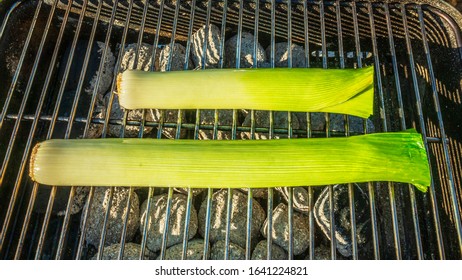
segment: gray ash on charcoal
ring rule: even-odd
[[[224,240],[219,240],[212,245],[210,255],[210,260],[225,260],[225,252],[226,244]],[[228,260],[245,260],[245,249],[235,243],[229,242],[229,249]]]
[[[83,138],[92,139],[101,138],[103,130],[103,124],[101,123],[95,123],[91,121],[93,120],[89,120],[90,122],[89,126],[88,131],[85,137],[82,134],[79,138]],[[98,121],[103,121],[104,123],[104,111],[99,110],[101,111],[93,113],[94,117],[91,119],[98,119]]]
[[[315,244],[314,255],[313,261],[314,260],[330,260],[332,259],[330,247],[323,244]],[[310,258],[308,252],[305,257],[305,260],[309,260]]]
[[[244,194],[237,190],[233,190],[232,193],[231,206],[230,231],[230,241],[242,247],[246,247],[247,214],[247,195]],[[210,232],[209,239],[211,243],[225,239],[227,225],[226,221],[227,215],[227,204],[228,190],[221,190],[214,193],[212,197],[212,206],[210,218]],[[252,198],[252,220],[251,237],[253,244],[255,244],[259,235],[259,230],[265,218],[265,213],[259,202]],[[198,219],[199,219],[199,234],[204,237],[205,232],[206,216],[207,201],[205,198],[200,207]]]
[[[214,132],[213,128],[215,121],[215,110],[200,110],[200,125],[207,125],[211,127],[211,129],[199,129],[198,136],[199,140],[209,140],[214,139],[213,136]],[[231,127],[233,123],[233,110],[218,110],[218,126],[227,126]],[[232,140],[232,134],[230,130],[226,130],[218,129],[217,131],[216,140]]]
[[[203,65],[203,60],[206,68],[218,68],[219,64],[220,56],[220,52],[221,34],[220,29],[216,26],[210,23],[210,25],[202,27],[193,34],[191,42],[191,58],[195,66],[201,68]],[[204,46],[205,48],[205,55],[204,52]]]
[[[86,199],[90,189],[89,187],[75,187],[75,190],[73,199],[72,204],[70,208],[70,213],[71,215],[79,213],[83,208],[86,202]],[[66,210],[62,210],[57,213],[58,216],[64,216],[66,212]]]
[[[275,67],[288,67],[289,58],[288,43],[286,42],[275,43],[274,63]],[[291,46],[292,68],[302,68],[306,67],[305,51],[303,47],[292,43]],[[269,61],[271,60],[271,46],[268,46],[266,50],[266,55]]]
[[[251,189],[252,193],[252,197],[255,198],[259,198],[266,199],[268,195],[268,189],[266,188],[253,188]],[[244,193],[247,194],[249,189],[247,188],[240,188],[239,190]]]
[[[294,187],[293,189],[292,187],[293,193],[293,209],[297,211],[306,214],[310,213],[309,212],[309,198],[307,189],[304,187]],[[279,193],[286,203],[288,203],[289,199],[289,189],[286,187],[278,187],[274,189]]]
[[[141,245],[134,243],[125,243],[124,246],[124,251],[122,259],[125,260],[139,260],[141,253]],[[119,255],[121,244],[117,243],[104,247],[103,252],[103,256],[102,254],[101,260],[119,260]],[[145,249],[144,258],[146,260],[151,259],[155,259],[155,254],[151,252],[147,249]],[[97,254],[92,257],[92,260],[97,260]]]
[[[153,70],[158,71],[160,70],[159,62],[159,58],[161,49],[157,48],[155,57],[153,57],[153,46],[143,42],[139,48],[138,57],[136,53],[138,46],[137,42],[132,44],[129,44],[125,47],[123,56],[121,61],[120,68],[120,72],[124,72],[126,70],[130,70],[134,69],[146,71],[150,71],[152,66],[152,62],[154,59],[154,65]],[[136,63],[136,69],[135,66],[135,61]]]
[[[202,260],[204,252],[204,241],[201,239],[194,239],[188,241],[185,260]],[[164,260],[182,260],[183,248],[183,242],[172,246],[166,249],[165,254]],[[210,251],[207,257],[209,257]],[[160,255],[159,257],[156,259],[160,259]]]
[[[348,191],[348,186],[344,185],[335,185],[333,188],[334,214],[335,222],[335,232],[337,251],[345,257],[350,257],[352,253],[351,226],[349,198]],[[356,225],[356,238],[358,246],[364,249],[368,249],[367,243],[370,239],[370,218],[368,198],[367,194],[359,185],[353,184],[355,193],[354,198],[354,202]],[[314,206],[314,216],[317,224],[327,239],[330,240],[331,223],[330,218],[329,188],[326,187],[319,196]]]
[[[254,260],[267,260],[268,258],[268,250],[267,248],[268,244],[267,240],[261,240],[256,246],[252,253],[251,259]],[[287,260],[288,258],[287,252],[282,248],[276,244],[271,244],[271,259],[274,260]]]
[[[240,68],[248,68],[252,67],[257,63],[259,63],[255,66],[261,66],[259,65],[267,60],[266,56],[265,51],[261,45],[257,41],[256,43],[253,34],[251,34],[243,31],[240,40]],[[236,68],[236,61],[237,45],[238,35],[235,35],[225,42],[225,55],[224,60],[226,68]],[[254,46],[255,42],[257,46],[256,59],[258,61],[254,61],[253,52],[254,54]]]
[[[164,230],[166,222],[166,213],[168,201],[168,197],[167,193],[162,195],[154,196],[152,199],[149,214],[147,212],[147,200],[142,204],[141,208],[140,231],[144,233],[145,227],[146,215],[149,215],[148,222],[148,228],[147,232],[148,236],[147,241],[147,246],[151,251],[156,252],[161,249]],[[187,204],[187,196],[180,194],[173,194],[171,204],[171,210],[169,218],[169,223],[167,237],[167,247],[183,242]],[[197,213],[194,207],[191,204],[191,210],[189,224],[188,239],[192,239],[196,233],[198,228]]]
[[[101,73],[97,70],[92,76],[89,85],[84,88],[84,90],[87,94],[92,95],[96,87],[96,92],[99,100],[101,100],[103,95],[108,91],[112,83],[115,63],[115,57],[110,48],[108,47],[104,60]],[[96,61],[100,61],[103,59],[102,56],[106,45],[102,42],[96,42],[96,47],[97,51],[90,56],[96,56]],[[98,75],[100,76],[98,85],[96,85]],[[95,48],[93,46],[92,52]],[[90,57],[90,61],[93,59]]]
[[[198,195],[205,191],[207,189],[203,188],[192,188],[192,195],[193,197]],[[188,188],[174,188],[174,191],[183,194],[188,195]]]
[[[120,105],[118,95],[114,94],[110,113],[110,122],[119,120],[121,124],[115,124],[109,123],[107,133],[111,137],[121,137],[123,131],[124,133],[124,138],[135,138],[139,137],[140,130],[140,126],[136,125],[130,125],[128,124],[123,127],[122,122],[126,110]],[[136,109],[134,110],[128,110],[127,121],[134,121],[141,122],[143,119],[143,110]],[[154,118],[151,110],[144,110],[144,121],[153,121]],[[111,93],[107,93],[103,100],[108,111],[109,109]],[[149,126],[144,126],[143,135],[147,135],[151,132],[153,128]]]
[[[165,45],[162,49],[160,53],[159,60],[160,71],[168,71],[166,70],[175,71],[179,71],[184,70],[184,65],[186,58],[186,50],[184,46],[178,43],[174,43],[172,49],[171,44]],[[190,56],[189,58],[188,65],[188,69],[192,69],[192,64]],[[169,64],[170,59],[170,68],[168,68]]]
[[[137,195],[134,191],[131,196],[129,213],[127,213],[126,209],[129,196],[129,188],[114,187],[113,189],[112,202],[109,211],[105,239],[105,245],[109,245],[119,243],[122,235],[126,215],[129,214],[128,218],[126,236],[126,241],[130,242],[138,230],[140,217],[139,214],[139,200]],[[97,247],[99,246],[104,221],[107,210],[109,206],[110,196],[110,188],[100,187],[96,187],[89,211],[87,223],[85,239],[87,243]]]
[[[289,234],[288,213],[288,209],[287,205],[281,203],[273,210],[272,219],[272,231],[271,235],[272,241],[281,247],[288,251],[289,247]],[[294,255],[299,255],[305,252],[309,245],[309,232],[308,217],[299,213],[295,212],[293,214],[293,251]],[[268,219],[267,219],[261,229],[262,235],[266,238],[268,235]]]

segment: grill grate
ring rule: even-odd
[[[217,140],[220,132],[229,133],[232,139],[239,139],[241,133],[248,133],[253,140],[258,132],[269,137],[341,137],[359,134],[350,127],[350,117],[331,114],[321,115],[325,125],[322,129],[317,128],[314,114],[303,114],[303,126],[295,126],[295,113],[287,112],[285,128],[276,126],[275,112],[267,112],[268,126],[258,124],[256,111],[250,110],[250,125],[243,125],[240,110],[232,110],[230,123],[220,122],[220,111],[213,111],[213,124],[204,124],[200,122],[203,111],[176,110],[176,121],[170,121],[163,110],[158,121],[148,120],[149,110],[143,110],[141,119],[132,119],[128,111],[120,118],[111,117],[115,85],[113,77],[106,114],[95,118],[98,108],[97,88],[93,90],[90,100],[82,104],[85,79],[89,74],[92,57],[91,48],[97,40],[105,43],[100,55],[105,58],[111,52],[117,53],[115,69],[119,69],[127,43],[137,43],[136,56],[140,55],[141,43],[173,49],[175,43],[182,44],[187,51],[183,69],[188,69],[192,34],[205,25],[214,24],[222,31],[219,49],[219,66],[224,67],[225,41],[237,33],[235,68],[243,67],[239,58],[243,31],[254,35],[252,59],[257,62],[257,41],[269,48],[269,65],[275,68],[275,47],[278,42],[295,43],[304,47],[304,62],[307,67],[348,68],[374,65],[376,70],[376,95],[374,115],[371,119],[375,131],[398,131],[413,127],[423,134],[430,160],[433,182],[428,194],[416,193],[411,185],[380,182],[326,187],[329,201],[329,233],[324,237],[316,222],[313,210],[325,187],[305,187],[307,214],[303,216],[309,226],[308,249],[301,255],[294,255],[294,239],[298,234],[294,220],[297,213],[294,208],[296,189],[287,188],[288,258],[320,258],[319,248],[327,245],[329,258],[347,258],[337,250],[336,226],[345,220],[350,224],[351,258],[400,259],[460,259],[462,255],[461,203],[462,199],[462,135],[460,131],[462,43],[460,25],[462,17],[443,3],[401,3],[342,1],[201,1],[151,1],[148,6],[141,1],[31,1],[14,6],[7,13],[0,30],[0,60],[6,62],[11,52],[18,62],[9,76],[7,69],[1,69],[0,79],[5,86],[0,89],[0,154],[2,161],[0,172],[0,257],[7,259],[82,259],[103,257],[110,213],[108,206],[101,224],[101,234],[98,246],[91,246],[86,241],[91,205],[100,202],[95,200],[95,188],[89,186],[86,206],[76,214],[71,214],[77,187],[62,188],[41,186],[30,181],[26,173],[31,147],[43,139],[87,137],[92,125],[102,128],[102,137],[106,137],[111,127],[122,127],[120,137],[124,137],[128,128],[139,127],[139,137],[162,137],[166,129],[174,130],[174,137],[199,139],[200,131],[208,131]],[[266,212],[268,233],[278,225],[273,222],[273,211],[282,199],[279,191],[267,189],[267,198],[254,198],[255,190],[248,189],[247,196],[245,258],[250,259],[255,241],[251,239],[254,203],[261,203]],[[215,208],[213,196],[218,191],[210,189],[195,197],[189,188],[187,194],[184,236],[189,236],[192,209],[204,199],[206,206],[202,257],[207,258],[211,250],[211,217]],[[230,258],[234,194],[241,191],[227,189],[224,258]],[[132,206],[132,196],[145,197],[148,214],[156,202],[154,198],[166,190],[150,188],[145,190],[127,188],[128,198],[123,206],[127,214]],[[174,191],[171,187],[167,192],[166,221],[163,225],[160,258],[166,257]],[[365,245],[358,237],[360,215],[365,208],[368,216],[368,240]],[[135,237],[141,248],[139,257],[144,259],[149,239],[148,227],[143,227]],[[342,190],[346,192],[347,215],[339,220],[335,207],[337,197]],[[120,244],[126,244],[129,215],[125,215],[121,224]],[[75,94],[67,97],[66,84],[77,79]],[[356,203],[360,196],[363,189],[367,197],[365,206],[357,208]],[[275,242],[268,235],[267,254],[270,259]],[[184,238],[180,257],[186,258],[189,241]],[[114,189],[109,189],[107,205],[114,203]],[[292,50],[288,47],[288,68],[293,64]],[[126,245],[118,246],[118,258],[124,256]],[[368,122],[361,123],[362,131],[371,132]],[[333,123],[338,116],[343,120],[340,128]],[[150,136],[143,135],[144,128],[153,128]],[[172,55],[168,60],[167,71],[172,68]],[[102,74],[103,58],[96,70]],[[152,58],[156,58],[158,48],[153,48]],[[102,75],[97,75],[96,85],[102,81]],[[15,50],[8,46],[8,42],[15,42]],[[148,224],[149,214],[142,218]],[[82,40],[86,47],[79,51]],[[201,68],[206,68],[204,55]],[[83,61],[79,68],[76,61]]]

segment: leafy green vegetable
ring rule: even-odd
[[[34,148],[30,168],[30,176],[37,182],[50,185],[115,186],[206,187],[221,188],[226,187],[230,188],[320,185],[374,181],[392,181],[414,184],[420,191],[425,191],[430,184],[430,176],[426,151],[423,144],[421,135],[412,130],[394,133],[380,133],[343,138],[305,139],[210,141],[151,139],[97,139],[51,140],[40,143]]]
[[[215,69],[199,71],[148,72],[128,70],[118,76],[118,91],[120,103],[126,109],[147,109],[151,108],[164,109],[246,109],[288,111],[342,113],[367,118],[373,113],[374,73],[374,67],[368,67],[359,69],[326,69],[304,68],[286,69],[282,68],[272,69]]]

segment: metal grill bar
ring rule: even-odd
[[[192,199],[192,189],[188,187],[187,208],[185,218],[185,227],[184,231],[182,257],[180,257],[184,260],[187,259],[187,249],[188,245],[189,229],[189,223],[191,215]]]
[[[438,122],[441,135],[441,138],[445,140],[446,136],[442,117],[440,104],[438,96],[438,92],[436,86],[436,82],[433,69],[433,65],[431,59],[430,50],[426,36],[426,28],[422,8],[421,6],[418,6],[417,9],[419,17],[423,41],[424,50],[426,55],[427,63],[429,71],[435,108],[437,115]],[[457,232],[458,241],[459,245],[459,250],[462,257],[462,233],[461,216],[458,209],[458,202],[456,196],[452,167],[449,155],[447,143],[446,141],[443,141],[443,147],[446,165],[448,172],[447,172],[450,189],[450,195],[454,214],[455,224]]]
[[[51,23],[51,15],[48,19],[46,26],[46,31],[43,36],[40,45],[38,53],[35,61],[34,62],[34,66],[32,72],[31,78],[28,83],[28,88],[26,96],[30,93],[30,86],[32,78],[35,74],[38,63],[37,63],[43,49],[44,42],[48,32],[47,32]],[[34,137],[29,137],[28,144],[25,149],[26,150],[22,158],[19,174],[23,174],[25,168],[28,155],[30,148],[30,143],[31,143],[30,139]],[[19,258],[21,253],[25,235],[25,230],[23,229],[20,236],[17,249],[15,255],[15,259]],[[26,230],[27,228],[28,222],[30,218],[30,214],[32,210],[31,207],[34,205],[30,203],[29,204],[28,210],[25,217],[25,223],[24,223]],[[37,189],[34,185],[33,193],[32,191],[31,197],[35,197]],[[22,116],[24,112],[24,106],[21,106],[20,113],[17,115]],[[12,145],[11,141],[17,137],[13,136],[10,141],[10,145]],[[51,14],[53,14],[55,6],[53,6],[52,9]],[[22,180],[19,178],[17,178],[16,182],[20,182]],[[2,236],[0,240],[3,240],[3,229],[2,232]],[[2,246],[2,242],[0,242],[0,251]],[[23,102],[25,105],[26,98],[24,98]],[[40,8],[38,4],[37,12]],[[19,123],[18,119],[15,123]],[[43,103],[39,101],[39,104]],[[35,131],[35,127],[33,124],[34,129]],[[17,189],[17,186],[14,187]],[[6,220],[8,221],[8,217]],[[39,110],[36,111],[39,112]]]
[[[192,34],[204,25],[219,24],[221,31],[219,67],[224,67],[225,39],[237,33],[236,69],[240,67],[243,32],[252,31],[255,39],[252,48],[254,67],[258,67],[257,51],[259,41],[269,45],[269,64],[275,68],[276,42],[286,42],[288,67],[292,67],[294,62],[293,43],[304,44],[304,58],[307,67],[342,68],[375,64],[377,101],[376,130],[386,131],[403,130],[411,123],[423,134],[426,149],[433,157],[429,157],[433,180],[428,196],[416,193],[413,187],[393,189],[401,184],[387,184],[388,196],[383,198],[382,183],[367,183],[373,255],[375,259],[392,257],[383,243],[385,231],[390,226],[393,232],[394,258],[433,258],[433,246],[425,239],[434,240],[438,259],[462,254],[462,238],[457,185],[459,173],[451,160],[458,155],[447,138],[443,118],[447,111],[439,104],[440,84],[433,66],[440,62],[431,59],[439,55],[434,45],[449,46],[452,42],[447,34],[446,25],[441,25],[437,19],[447,20],[440,11],[429,6],[399,4],[333,1],[271,1],[263,6],[257,0],[253,6],[240,1],[220,1],[222,8],[215,3],[194,0],[189,3],[177,2],[173,4],[164,2],[140,6],[130,3],[127,7],[88,3],[78,4],[73,1],[64,6],[59,3],[52,7],[44,29],[36,19],[43,10],[42,1],[38,2],[18,65],[3,103],[0,131],[11,131],[2,168],[2,177],[13,169],[16,174],[0,237],[0,255],[8,258],[11,247],[17,260],[27,255],[39,259],[49,255],[53,258],[71,258],[87,258],[85,239],[90,209],[95,189],[91,188],[81,215],[80,235],[71,241],[71,210],[76,189],[71,187],[63,217],[57,219],[53,213],[60,189],[52,186],[45,213],[38,215],[34,213],[36,201],[44,189],[36,183],[28,187],[23,177],[32,144],[40,137],[38,133],[40,125],[47,127],[47,138],[51,137],[58,123],[66,126],[64,138],[71,138],[77,124],[85,126],[83,136],[88,135],[91,124],[102,125],[105,138],[110,124],[121,126],[121,137],[125,136],[126,126],[138,126],[141,139],[145,127],[154,127],[159,139],[165,128],[176,128],[175,138],[181,138],[183,130],[194,132],[193,138],[198,139],[200,130],[213,131],[213,139],[217,140],[219,131],[231,131],[231,138],[236,140],[237,132],[247,132],[253,140],[257,133],[268,133],[269,138],[274,138],[274,133],[284,134],[288,137],[319,137],[350,136],[358,133],[350,127],[351,118],[343,116],[344,131],[337,131],[332,115],[326,113],[324,133],[312,128],[312,114],[306,113],[306,127],[294,127],[295,115],[287,111],[287,129],[275,127],[274,112],[268,112],[269,127],[261,127],[256,120],[256,111],[250,110],[250,127],[241,126],[238,111],[233,109],[231,125],[219,123],[219,111],[214,109],[213,124],[201,124],[201,110],[196,110],[195,116],[178,109],[176,122],[167,121],[165,112],[161,111],[159,121],[147,121],[144,109],[140,120],[130,120],[127,110],[121,119],[110,119],[115,86],[113,82],[108,107],[103,118],[92,118],[96,102],[97,88],[94,89],[89,110],[85,118],[77,115],[79,101],[90,58],[90,47],[100,34],[106,39],[99,66],[100,74],[112,40],[121,41],[115,68],[119,69],[126,42],[133,41],[132,28],[136,33],[135,68],[144,40],[153,40],[152,71],[158,46],[168,44],[172,50],[177,42],[186,45],[185,70],[189,67]],[[48,32],[52,20],[61,16],[58,34],[48,69],[34,115],[25,108],[37,76],[38,66],[45,61],[41,56],[47,41],[53,42]],[[62,100],[78,40],[88,39],[77,89],[67,116],[61,115]],[[354,204],[359,197],[353,184],[348,184],[348,200],[352,259],[362,258],[367,249],[358,244],[358,210]],[[51,97],[51,84],[57,59],[64,42],[71,38],[70,51],[63,65],[64,75],[51,109],[53,113],[41,111]],[[25,58],[33,44],[32,33],[44,31],[39,44],[20,105],[15,107],[11,91],[15,91],[29,63]],[[309,213],[305,216],[309,225],[307,259],[317,258],[315,239],[320,233],[315,232],[313,208],[319,189],[308,186],[307,191]],[[336,188],[329,186],[330,248],[331,258],[343,257],[338,252],[336,214],[334,210]],[[268,188],[267,208],[267,259],[273,258],[273,215],[274,201],[279,201],[278,193]],[[251,235],[253,223],[254,192],[249,188],[247,198],[245,258],[251,258],[253,241]],[[289,231],[288,258],[294,258],[294,214],[294,189],[288,188],[288,225]],[[182,260],[187,258],[189,229],[192,208],[195,200],[192,190],[188,189],[182,252]],[[203,258],[208,258],[213,189],[209,188],[205,200],[207,202]],[[225,259],[230,259],[230,225],[232,218],[234,190],[228,189],[226,222]],[[18,133],[23,128],[29,130],[25,148],[21,148],[22,158],[19,168],[8,163],[16,152],[13,147],[20,137]],[[165,258],[173,192],[171,188],[169,192],[160,258]],[[109,212],[113,194],[112,188],[96,257],[103,259]],[[128,214],[122,223],[118,259],[125,258],[128,220]],[[144,258],[149,234],[150,217],[146,214],[144,231],[140,234],[140,258]],[[429,110],[419,79],[423,68],[431,91]],[[448,196],[440,203],[435,183],[447,179],[442,186]],[[448,211],[439,212],[443,203],[449,210],[453,224],[441,225],[447,220],[439,218]],[[202,68],[205,68],[208,35],[209,29],[205,28],[205,43],[203,47]],[[148,188],[147,213],[152,209],[153,188]],[[134,189],[129,189],[127,203],[122,206],[129,213]],[[456,240],[446,237],[443,227],[450,227],[456,234]],[[414,92],[410,111],[407,93],[409,86]],[[85,17],[91,15],[93,26],[87,29]],[[117,20],[127,22],[121,32]],[[172,55],[167,62],[167,71],[172,68]],[[367,123],[363,122],[364,133],[370,133]],[[67,38],[63,35],[69,30],[76,32]],[[432,111],[435,115],[435,124],[429,121]],[[416,48],[421,42],[425,48],[421,51]],[[377,208],[381,210],[382,215],[377,215]],[[0,39],[4,36],[4,23]],[[382,209],[385,200],[389,205]],[[97,75],[97,85],[102,75]],[[5,247],[7,237],[10,244]],[[390,217],[390,223],[383,215]],[[428,208],[429,214],[422,213]]]
[[[10,205],[9,205],[7,214],[6,214],[4,226],[2,230],[2,236],[5,235],[8,228],[9,222],[12,214],[12,210],[16,201],[18,188],[19,188],[19,184],[22,178],[22,175],[24,171],[26,162],[24,159],[22,162],[22,166],[20,167],[20,171],[16,180],[15,186],[13,190],[13,195],[10,201]],[[28,157],[32,139],[34,134],[37,123],[35,120],[32,126],[34,128],[31,130],[27,145],[26,151],[23,155],[23,160],[26,156]],[[36,111],[36,116],[40,111],[40,109],[43,103],[43,98],[40,99],[39,105]],[[63,25],[60,31],[60,35],[58,38],[58,42],[60,42],[62,37],[63,31]],[[47,73],[47,77],[46,81],[49,81],[50,71]],[[2,240],[0,243],[0,251],[2,246],[3,242],[3,236],[0,240]],[[68,10],[63,19],[67,20]],[[48,221],[46,220],[50,218],[46,215],[44,221]],[[37,11],[40,9],[40,3],[37,7]],[[52,59],[56,59],[56,55],[54,55]],[[34,184],[34,188],[36,188],[38,184]],[[46,38],[45,33],[42,40]],[[49,17],[51,18],[53,13],[51,13]],[[45,91],[42,91],[42,97]],[[58,47],[59,43],[55,46]],[[46,83],[46,87],[49,85]],[[31,33],[33,28],[31,28]],[[39,250],[36,252],[39,253]],[[39,241],[39,245],[41,244]],[[35,21],[35,15],[34,18]]]
[[[392,27],[390,21],[388,21],[389,39],[390,48],[392,56],[393,65],[393,69],[395,74],[395,82],[398,100],[399,108],[399,117],[402,131],[403,130],[407,129],[407,125],[406,125],[404,108],[400,82],[398,72],[397,60],[396,55],[395,44],[393,38],[393,32]],[[420,236],[419,223],[417,213],[415,195],[413,186],[409,185],[411,205],[412,209],[412,215],[414,226],[414,232],[416,240],[417,252],[418,259],[422,259],[423,252],[421,240]]]
[[[145,225],[144,229],[142,233],[140,253],[140,259],[143,260],[145,255],[146,250],[146,246],[148,235],[149,230],[151,222],[151,215],[147,214],[145,218],[144,225]],[[147,200],[146,213],[150,213],[151,210],[152,200],[154,193],[154,189],[153,187],[149,187],[149,191]]]
[[[418,84],[416,71],[414,65],[415,65],[411,42],[410,37],[407,30],[407,16],[404,4],[402,5],[401,10],[403,21],[404,28],[406,31],[406,45],[409,58],[409,62],[410,66],[416,100],[416,105],[418,113],[419,119],[419,127],[423,136],[425,146],[427,150],[429,150],[428,145],[429,140],[427,136],[423,114],[422,110],[420,94]],[[439,256],[442,260],[444,257],[444,248],[439,218],[438,211],[436,204],[435,196],[434,183],[432,182],[430,189],[430,198],[432,202],[432,208],[433,216],[435,223],[437,244],[438,246]],[[432,162],[429,162],[430,167]],[[413,204],[413,209],[415,209],[414,206]]]
[[[89,41],[86,52],[84,60],[84,66],[81,71],[80,78],[77,88],[72,107],[68,123],[64,137],[65,139],[69,139],[72,128],[74,121],[77,109],[77,104],[80,97],[83,85],[83,80],[88,64],[90,53],[89,49],[91,45]],[[71,209],[75,192],[75,188],[76,187],[72,186],[67,205],[65,214],[64,221],[59,240],[57,250],[56,259],[60,259],[62,254],[64,243],[68,229],[70,216],[70,209]],[[71,51],[69,55],[68,63],[64,75],[68,78],[72,60],[77,42],[81,29],[84,16],[84,13],[82,13],[79,18],[76,30],[72,44]],[[60,91],[64,92],[64,88],[66,84],[66,78],[61,85]],[[86,0],[83,5],[83,11],[86,11],[87,5]],[[96,32],[96,28],[94,28],[94,32]],[[56,118],[53,122],[56,123]],[[93,38],[90,39],[92,42]]]
[[[388,185],[390,201],[391,212],[394,238],[395,252],[397,259],[402,259],[401,250],[399,231],[398,219],[397,214],[396,203],[395,188],[393,183],[389,182]],[[391,31],[390,15],[387,3],[383,8],[384,8],[387,25],[388,32],[389,34],[390,50],[392,53],[392,62],[395,70],[397,71],[396,64],[396,55],[394,52],[393,42],[390,36],[392,36]],[[395,79],[396,87],[399,88],[399,78],[395,71]]]
[[[108,52],[110,35],[111,35],[112,31],[113,24],[115,19],[116,11],[115,7],[117,6],[119,0],[115,0],[111,15],[110,23],[105,37],[105,46],[102,52],[101,61],[98,69],[98,73],[102,73],[102,68]],[[83,210],[83,218],[81,230],[81,235],[79,241],[79,246],[83,246],[82,245],[85,239],[87,222],[94,193],[94,187],[90,187],[90,193],[86,202],[86,206]],[[107,131],[108,115],[109,117],[112,104],[113,97],[111,94],[108,110],[103,124],[102,133],[103,138],[106,135]],[[102,75],[97,75],[96,84],[99,85],[100,81]],[[84,133],[88,133],[89,124],[88,121],[85,127]],[[98,249],[97,259],[101,259],[102,252]],[[97,85],[92,94],[93,98],[97,95]],[[77,254],[77,259],[80,259],[82,253],[80,249]],[[94,101],[92,98],[92,106],[94,106]],[[93,107],[89,109],[92,111]],[[105,223],[107,220],[105,218]],[[108,208],[110,208],[110,204]],[[103,232],[102,238],[104,234]],[[112,200],[112,193],[111,198]]]

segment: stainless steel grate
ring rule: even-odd
[[[221,132],[229,134],[231,139],[239,139],[244,132],[253,140],[258,133],[269,137],[342,137],[370,131],[370,120],[376,132],[415,128],[423,134],[430,159],[433,182],[428,194],[418,193],[409,185],[380,182],[344,186],[302,187],[306,192],[303,208],[308,209],[303,216],[309,228],[308,249],[301,254],[294,255],[294,239],[299,233],[294,222],[299,189],[267,190],[267,198],[254,198],[255,189],[247,192],[245,258],[250,259],[256,240],[251,239],[254,203],[259,202],[266,212],[268,233],[277,226],[273,221],[273,210],[285,195],[287,200],[288,259],[321,258],[323,254],[317,249],[327,246],[328,258],[423,259],[460,259],[462,255],[461,203],[462,199],[462,135],[461,131],[462,15],[443,2],[427,1],[396,3],[385,1],[242,1],[233,0],[149,1],[102,1],[28,1],[13,5],[5,12],[0,32],[0,95],[0,154],[2,162],[0,173],[0,257],[7,259],[82,259],[103,257],[110,213],[108,207],[101,224],[100,238],[97,247],[86,242],[91,205],[98,203],[112,204],[114,188],[109,190],[107,201],[95,201],[95,188],[89,186],[84,209],[72,215],[77,189],[42,186],[30,181],[26,172],[32,145],[44,139],[87,137],[92,127],[98,127],[106,138],[110,127],[122,127],[119,137],[124,137],[128,129],[139,127],[139,137],[163,137],[165,130],[174,131],[174,137],[198,139],[201,131],[209,132],[216,140]],[[237,34],[235,68],[241,68],[239,55],[244,31],[254,35],[252,59],[257,62],[257,43],[269,48],[269,67],[275,67],[275,43],[296,43],[304,48],[305,67],[348,68],[374,65],[376,70],[375,111],[372,119],[361,122],[362,132],[350,128],[350,117],[322,114],[323,128],[318,128],[314,114],[302,114],[301,125],[294,126],[295,113],[286,112],[286,125],[277,127],[274,112],[266,112],[268,125],[259,124],[254,110],[249,111],[250,125],[243,125],[241,111],[233,110],[229,123],[223,123],[219,117],[222,112],[215,110],[212,123],[200,123],[202,111],[176,110],[176,121],[168,120],[168,112],[161,112],[158,121],[148,119],[150,112],[144,110],[140,119],[133,119],[128,111],[120,118],[111,117],[115,85],[113,77],[105,114],[97,115],[99,101],[96,87],[88,99],[83,92],[91,71],[97,73],[96,85],[101,83],[105,58],[113,51],[116,55],[115,69],[119,70],[126,44],[137,43],[136,57],[140,56],[141,42],[153,46],[152,60],[158,55],[157,47],[174,47],[175,42],[185,46],[186,55],[182,69],[188,69],[192,36],[200,27],[216,24],[222,35],[219,46],[219,67],[224,67],[225,41]],[[212,199],[217,190],[208,189],[198,196],[188,189],[184,220],[186,237],[191,225],[191,211],[202,202],[206,204],[202,257],[207,258],[210,252],[211,215],[217,206]],[[159,258],[166,257],[174,190],[127,188],[125,214],[133,207],[132,195],[145,198],[148,212],[156,202],[154,196],[166,192],[167,204]],[[227,191],[224,245],[224,259],[230,258],[230,232],[235,189]],[[327,193],[329,226],[325,236],[315,221],[314,204]],[[349,224],[351,256],[339,253],[338,222]],[[150,237],[146,226],[133,239],[140,244],[139,257],[144,259]],[[129,215],[124,215],[116,255],[124,256]],[[92,69],[94,55],[91,48],[97,40],[104,43],[96,69]],[[348,213],[339,218],[335,205],[341,197]],[[365,218],[367,242],[359,241],[358,234]],[[185,258],[190,240],[183,238],[180,257]],[[274,243],[268,235],[267,254],[271,259]],[[292,51],[289,47],[287,67],[293,67]],[[75,82],[75,92],[69,96],[67,85]],[[334,118],[341,119],[341,127],[334,125]],[[152,134],[143,134],[144,128],[152,128]],[[166,69],[173,67],[171,55]],[[364,205],[356,204],[363,195]],[[148,224],[149,214],[142,218]],[[202,56],[202,69],[206,58]]]

